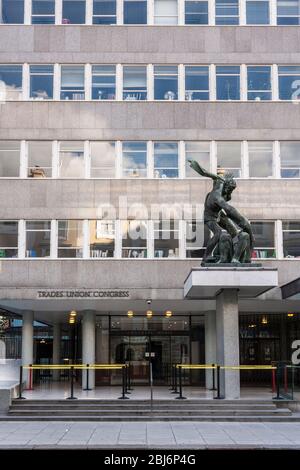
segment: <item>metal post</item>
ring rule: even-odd
[[[86,370],[86,388],[82,390],[87,391],[89,391],[93,389],[89,388],[89,366],[91,365],[87,364],[86,365],[87,369]]]
[[[217,396],[213,398],[216,399],[221,399],[224,397],[221,397],[220,392],[220,367],[221,366],[217,365]]]
[[[277,364],[276,375],[277,389],[277,393],[276,397],[273,397],[274,400],[279,400],[283,399],[280,395],[280,368],[279,364]]]
[[[128,366],[129,365],[125,364],[125,392],[126,394],[130,394],[131,392],[129,390],[129,371]]]
[[[179,367],[179,396],[174,399],[185,399],[187,398],[182,395],[182,367]]]
[[[129,361],[128,364],[128,390],[130,391],[134,389],[130,386],[132,385],[131,380],[131,366]]]
[[[129,399],[129,397],[126,397],[125,392],[126,394],[126,385],[125,383],[126,379],[125,374],[125,370],[126,366],[123,366],[122,369],[122,396],[118,398],[121,399]]]
[[[215,391],[217,390],[215,384],[215,364],[212,364],[212,389],[211,387],[210,391]]]
[[[176,394],[179,393],[178,390],[178,383],[177,376],[178,378],[177,369],[176,363],[174,366],[174,391],[170,393]]]
[[[17,399],[24,399],[26,398],[22,396],[23,380],[23,367],[21,364],[20,368],[19,383],[19,397],[18,395]]]
[[[150,384],[150,402],[151,414],[153,410],[153,378],[152,361],[150,357],[149,366]]]
[[[71,366],[70,375],[71,373],[71,393],[70,397],[66,398],[72,400],[74,399],[78,399],[74,396],[74,368],[75,367]]]

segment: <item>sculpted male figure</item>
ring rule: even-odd
[[[251,253],[254,241],[251,226],[248,220],[240,214],[238,210],[233,207],[227,202],[231,200],[232,191],[236,188],[236,183],[232,175],[228,174],[222,176],[211,173],[202,168],[195,160],[190,161],[190,165],[196,172],[205,177],[210,177],[213,181],[213,189],[206,197],[204,211],[204,222],[213,234],[213,237],[208,241],[202,264],[211,263],[233,263],[238,264],[251,262]]]

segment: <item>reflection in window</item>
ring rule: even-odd
[[[42,141],[29,141],[28,144],[28,177],[36,178],[51,177],[52,175],[52,142]]]
[[[70,142],[66,141],[60,143],[59,161],[59,177],[66,177],[83,178],[85,173],[84,156],[84,146],[83,142]]]
[[[283,253],[285,258],[300,258],[300,223],[296,221],[290,221],[288,222],[283,222],[282,226],[283,230]]]
[[[300,178],[300,142],[281,142],[280,145],[281,170],[281,178]]]
[[[18,221],[0,221],[0,258],[14,258],[18,257]]]
[[[300,25],[300,0],[277,0],[277,25]]]
[[[174,178],[178,177],[178,144],[170,142],[155,142],[154,145],[154,178]]]
[[[185,66],[185,100],[209,100],[209,67],[205,66]]]
[[[178,11],[177,0],[154,0],[154,24],[160,24],[167,25],[178,24]]]
[[[205,224],[201,221],[192,220],[186,222],[186,258],[202,258],[204,254],[208,240],[209,240],[210,236],[209,230]]]
[[[208,24],[208,0],[185,0],[185,25],[203,24]]]
[[[251,225],[254,237],[254,248],[252,252],[252,258],[276,258],[275,240],[274,227],[274,222],[256,221],[251,221]]]
[[[115,142],[90,142],[91,162],[91,178],[115,178],[115,159],[116,161],[115,152]]]
[[[20,171],[20,142],[16,141],[0,141],[0,177],[19,177]]]
[[[166,220],[154,221],[154,258],[179,258],[179,224],[178,220],[170,220]]]
[[[2,0],[2,3],[0,0],[0,23],[13,24],[24,24],[24,0]]]
[[[82,258],[83,254],[83,220],[58,220],[58,258]]]
[[[300,66],[278,66],[279,84],[279,100],[300,100]]]
[[[85,22],[85,16],[86,4],[85,0],[63,0],[62,23],[63,24],[84,24]]]
[[[251,25],[251,24],[255,25],[258,24],[269,24],[269,0],[246,0],[246,23]]]
[[[198,162],[202,167],[209,171],[210,167],[210,142],[185,142],[185,147],[186,165],[185,163],[186,171],[186,177],[188,178],[192,177],[193,178],[198,177],[202,177],[190,167],[189,160],[194,160]]]
[[[55,22],[55,0],[32,0],[32,24],[54,24]]]
[[[273,173],[273,142],[268,142],[263,141],[261,142],[249,142],[248,146],[249,150],[249,177],[271,177]]]
[[[53,99],[53,65],[30,65],[30,98],[41,100],[44,99]]]
[[[122,161],[123,177],[128,178],[147,177],[147,142],[123,142],[122,151]]]
[[[233,176],[238,178],[241,177],[241,142],[217,142],[217,173],[222,176],[226,173],[230,173],[234,175]]]
[[[147,100],[147,70],[146,66],[123,66],[123,100]]]
[[[116,24],[116,0],[93,0],[93,24]]]
[[[154,66],[154,100],[176,100],[178,96],[178,70],[177,66]]]
[[[217,94],[217,100],[240,100],[240,66],[217,66],[216,69]]]
[[[271,66],[248,66],[247,69],[248,91],[248,100],[253,100],[257,101],[264,100],[271,100],[272,96],[271,85]]]
[[[14,100],[16,101],[22,99],[22,65],[0,65],[0,101]]]
[[[147,258],[147,221],[130,220],[132,221],[122,221],[122,258]]]
[[[215,6],[216,14],[216,25],[239,25],[239,0],[216,0],[216,8]]]
[[[90,220],[89,224],[90,228],[90,238],[89,242],[90,250],[90,257],[93,258],[114,257],[115,243],[115,221],[99,220]]]
[[[98,66],[92,66],[92,100],[114,100],[116,93],[116,66],[111,66],[100,65]]]
[[[147,0],[124,0],[124,24],[147,24]]]
[[[39,258],[46,257],[50,257],[50,243],[51,225],[51,221],[26,221],[26,257],[31,258],[37,257]]]
[[[85,96],[84,89],[84,66],[61,66],[61,100],[84,100]]]

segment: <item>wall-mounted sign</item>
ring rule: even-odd
[[[130,298],[130,292],[127,290],[81,290],[74,289],[70,290],[39,290],[37,293],[37,299],[90,299],[126,298]]]

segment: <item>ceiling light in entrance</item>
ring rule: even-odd
[[[172,316],[172,311],[171,310],[167,310],[165,313],[165,315],[168,319],[169,318]]]
[[[70,312],[70,316],[72,317],[76,317],[77,313],[75,310],[73,310]]]
[[[287,316],[290,317],[294,317],[294,313],[288,313]]]
[[[131,310],[130,309],[127,313],[127,315],[130,319],[131,318],[134,316],[134,312]]]
[[[154,313],[150,310],[149,309],[146,313],[147,318],[152,318],[153,314]]]

